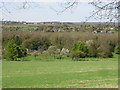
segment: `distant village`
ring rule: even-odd
[[[92,32],[94,33],[113,33],[118,30],[119,29],[117,29],[114,27],[109,27],[108,28],[104,28],[101,30],[100,28],[96,28],[98,29]]]
[[[29,26],[28,29],[31,33],[34,29],[34,31],[51,32],[59,32],[64,31],[71,32],[69,31],[75,32],[82,31],[84,32],[88,30],[89,31],[95,33],[114,33],[118,31],[117,24],[114,24],[109,26],[105,26],[105,23],[102,23],[102,24],[100,27],[98,22],[88,22],[84,23],[80,22],[79,23],[75,22],[59,22],[55,21],[49,22],[27,22],[23,21],[19,22],[20,21],[16,22],[18,21],[2,21],[2,23],[1,21],[2,25],[12,25],[10,26],[15,25],[20,25],[18,26],[23,25]],[[24,30],[24,28],[20,29],[22,28],[17,27],[16,29],[15,27],[15,30]],[[43,27],[45,27],[46,25],[47,29]],[[4,28],[8,30],[6,27]],[[35,26],[37,27],[32,27]],[[13,29],[14,31],[14,28],[12,28]],[[9,29],[11,29],[10,27]]]
[[[18,24],[16,25],[20,24],[29,25],[33,25],[46,24],[53,24],[57,23],[57,24],[62,22],[54,22],[56,21],[49,22],[32,22],[20,21],[0,21],[2,24],[7,25]]]

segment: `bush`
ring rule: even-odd
[[[17,45],[21,45],[22,43],[22,39],[18,36],[14,35],[12,38],[15,42]]]
[[[40,50],[41,52],[48,49],[48,48],[51,44],[48,38],[44,37],[38,38],[40,37],[33,37],[32,39],[28,39],[24,41],[22,45],[31,50]]]
[[[26,52],[25,48],[23,48],[20,46],[16,44],[14,40],[9,40],[9,41],[5,50],[4,54],[4,58],[6,58],[8,60],[12,60],[13,61],[18,59],[16,58],[20,58],[26,56],[27,52]]]
[[[57,50],[56,46],[50,46],[47,51],[48,51],[50,55],[56,54],[56,50]]]
[[[34,50],[36,51],[34,51],[30,54],[35,57],[35,60],[38,55],[39,55],[38,51]]]
[[[98,48],[95,44],[94,42],[89,45],[88,46],[88,52],[89,50],[88,56],[91,57],[98,57]]]
[[[82,54],[82,52],[85,53],[86,57],[88,53],[88,49],[86,43],[79,41],[77,42],[76,42],[73,44],[72,51],[76,51],[76,55],[78,51],[79,53],[79,50]]]
[[[104,46],[100,46],[98,50],[98,53],[99,57],[106,58],[111,58],[113,55],[111,51],[110,50],[109,46],[107,44]]]
[[[85,58],[86,54],[84,52],[80,51],[74,51],[71,53],[72,59],[73,60],[77,60],[78,62],[79,58]]]
[[[79,32],[61,32],[57,33],[57,32],[52,33],[48,33],[36,31],[33,31],[32,33],[28,31],[4,31],[3,29],[2,47],[4,51],[6,47],[9,40],[13,39],[17,44],[18,45],[20,46],[22,42],[22,46],[23,46],[29,50],[27,51],[32,51],[36,50],[42,53],[42,52],[47,50],[50,45],[55,46],[60,49],[59,51],[58,49],[58,54],[59,54],[61,50],[63,51],[66,51],[61,48],[66,48],[73,51],[77,51],[81,50],[82,52],[86,53],[86,56],[95,57],[99,57],[98,54],[102,56],[103,55],[105,55],[102,53],[107,53],[105,52],[107,49],[107,52],[112,52],[114,51],[116,54],[119,53],[114,47],[120,42],[120,39],[118,42],[118,35],[117,33],[111,34],[110,33],[102,34],[85,33]],[[81,41],[86,41],[86,43],[85,43]],[[74,44],[72,43],[75,42]],[[101,47],[102,45],[102,49]],[[46,54],[48,54],[47,52]],[[80,42],[77,42],[78,41]]]
[[[112,52],[102,52],[101,54],[100,52],[100,57],[105,58],[112,58],[113,56]]]
[[[64,47],[65,43],[65,38],[63,36],[59,35],[57,36],[55,36],[51,38],[51,41],[53,45],[60,49],[62,49]]]
[[[49,52],[47,51],[43,51],[42,54],[46,56],[50,55],[49,54]]]
[[[49,54],[49,55],[53,55],[55,59],[55,54],[57,54],[56,50],[57,52],[57,47],[55,46],[50,46],[47,51]]]
[[[120,45],[117,45],[114,49],[115,54],[120,54]]]

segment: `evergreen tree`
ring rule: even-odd
[[[16,44],[14,40],[9,40],[9,41],[5,50],[5,58],[8,60],[10,60],[13,61],[18,59],[16,58],[20,58],[26,56],[27,53],[25,49],[24,49],[20,46]]]

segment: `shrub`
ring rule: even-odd
[[[21,45],[22,43],[22,38],[21,40],[20,36],[18,36],[14,35],[12,38],[15,42],[17,45]]]
[[[86,43],[79,41],[77,42],[76,42],[73,44],[72,51],[77,51],[78,52],[79,51],[85,53],[87,57],[88,51],[88,49]]]
[[[41,52],[48,49],[48,48],[51,44],[49,40],[45,37],[40,37],[42,38],[37,37],[33,37],[35,38],[25,40],[22,45],[31,50],[40,50]]]
[[[62,49],[64,47],[65,43],[65,38],[63,36],[59,35],[57,36],[55,36],[51,38],[51,40],[52,44],[56,46],[57,48]]]
[[[85,58],[86,54],[83,52],[79,50],[80,51],[74,51],[71,53],[72,59],[73,60],[77,60],[78,62],[79,58]]]
[[[95,43],[94,40],[93,42],[88,44],[88,56],[91,57],[97,57],[98,55],[98,48]]]
[[[49,54],[49,52],[47,51],[43,51],[42,54],[46,56],[50,55]]]
[[[27,51],[26,48],[22,47],[24,46],[19,46],[20,50],[18,56],[18,58],[25,57],[27,55]]]
[[[36,56],[40,55],[39,54],[38,51],[34,50],[36,51],[34,51],[30,54],[35,57],[36,60]]]
[[[56,46],[50,46],[47,51],[49,54],[49,55],[53,55],[55,59],[55,56],[57,48]]]
[[[115,54],[120,54],[120,45],[117,45],[114,49]]]
[[[111,58],[113,55],[111,51],[110,50],[109,46],[107,45],[103,45],[99,47],[98,52],[99,57],[106,58]]]
[[[65,55],[66,53],[66,56],[69,52],[69,50],[64,48],[63,47],[60,53],[61,55]]]
[[[14,40],[9,40],[9,41],[6,48],[4,53],[4,57],[8,60],[12,60],[13,61],[18,59],[16,58],[20,58],[26,56],[27,52],[26,52],[25,48],[23,48],[20,46],[16,44]]]
[[[47,51],[48,51],[50,55],[55,54],[56,54],[56,50],[57,50],[56,46],[50,46]]]
[[[105,58],[112,58],[113,56],[112,52],[102,52],[101,54],[100,52],[100,57]]]
[[[14,39],[17,44],[17,45],[21,45],[22,42],[22,46],[23,46],[29,50],[27,51],[35,50],[39,50],[39,52],[42,52],[47,50],[49,46],[53,45],[62,50],[63,47],[69,49],[70,51],[73,47],[75,43],[77,43],[77,41],[87,41],[85,44],[85,45],[82,45],[79,47],[83,47],[85,46],[85,49],[87,46],[89,52],[89,56],[94,57],[98,57],[98,52],[99,54],[101,53],[107,50],[105,49],[107,48],[110,49],[110,53],[111,52],[115,51],[114,48],[120,40],[118,42],[118,35],[117,33],[111,34],[110,33],[102,34],[85,33],[79,32],[62,32],[56,33],[58,32],[50,33],[35,31],[32,32],[32,33],[28,31],[24,31],[24,32],[20,30],[18,31],[4,31],[3,29],[2,44],[2,48],[5,49],[9,40]],[[103,46],[106,48],[100,48],[102,50],[100,51],[97,49],[100,47]],[[85,53],[86,50],[83,50],[81,48],[77,50],[79,50],[83,51]],[[80,45],[76,44],[77,48],[79,48],[78,46]],[[74,44],[72,43],[75,42]],[[93,43],[92,45],[90,44]],[[90,47],[88,46],[91,45]],[[88,54],[86,54],[87,55],[88,57]],[[45,27],[44,25],[43,27]],[[85,42],[81,42],[83,43]]]
[[[105,42],[103,43],[102,43],[98,49],[98,51],[99,57],[106,58],[111,58],[113,55],[111,50],[111,46],[107,43]]]

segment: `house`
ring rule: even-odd
[[[92,33],[100,33],[100,31],[95,31]]]
[[[107,33],[109,31],[105,30],[102,30],[99,32],[103,33]]]
[[[115,29],[111,27],[110,30],[114,30]]]
[[[95,31],[92,33],[113,33],[111,31],[103,30],[99,31]]]
[[[113,33],[115,32],[109,31],[107,32],[109,33]]]
[[[23,24],[27,24],[25,21]]]

